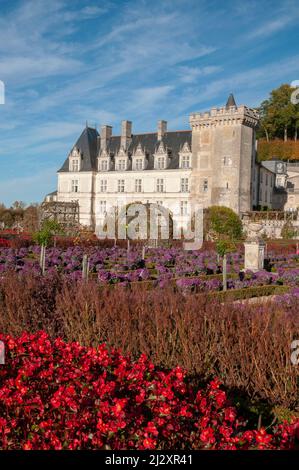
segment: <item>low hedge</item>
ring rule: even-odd
[[[242,300],[258,297],[274,295],[282,295],[287,293],[291,290],[289,286],[273,285],[267,285],[263,286],[256,286],[245,288],[237,289],[233,289],[225,291],[216,291],[208,293],[208,299],[216,299],[222,302]],[[198,295],[203,295],[202,293]]]

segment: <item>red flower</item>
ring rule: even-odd
[[[144,449],[155,449],[156,445],[156,441],[155,439],[149,438],[148,437],[143,440],[143,445]]]
[[[202,431],[200,435],[200,440],[205,443],[210,444],[214,443],[215,441],[214,432],[213,428],[209,427],[208,427]]]

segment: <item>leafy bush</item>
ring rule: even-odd
[[[227,207],[221,206],[211,206],[205,211],[204,216],[205,233],[214,233],[216,238],[216,239],[227,238],[231,240],[238,240],[242,238],[242,223],[238,215],[231,209]]]

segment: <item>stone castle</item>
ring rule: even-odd
[[[80,223],[95,229],[102,224],[107,214],[120,197],[127,204],[133,202],[154,203],[170,209],[176,208],[180,213],[183,223],[192,204],[202,204],[204,208],[213,205],[220,205],[229,207],[239,214],[252,210],[256,205],[272,208],[272,195],[275,184],[275,172],[270,169],[256,163],[256,146],[255,131],[259,121],[259,116],[255,110],[245,106],[237,106],[231,93],[225,106],[202,113],[191,113],[190,118],[190,130],[168,131],[166,121],[158,121],[157,131],[153,133],[134,134],[131,121],[122,121],[121,135],[113,135],[111,126],[103,125],[99,134],[96,129],[86,126],[58,172],[58,190],[46,196],[46,201],[71,202],[78,202]]]

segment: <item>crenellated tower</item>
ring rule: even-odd
[[[259,120],[258,113],[253,109],[243,106],[237,106],[231,93],[225,106],[221,108],[213,108],[208,112],[190,114],[190,123],[192,131],[192,159],[191,192],[190,196],[192,203],[199,203],[206,207],[213,205],[223,205],[229,207],[238,213],[244,212],[251,209],[251,180],[252,170],[255,158],[255,130]]]

